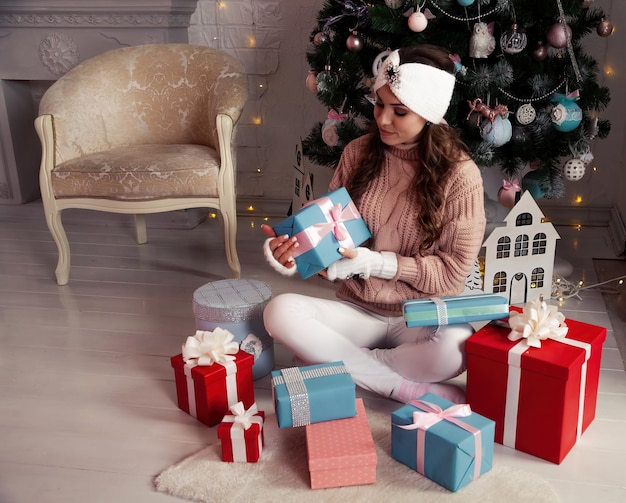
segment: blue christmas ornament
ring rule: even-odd
[[[578,98],[578,93],[577,92],[566,95],[560,94],[555,94],[551,101],[555,103],[554,107],[552,108],[551,115],[553,126],[559,131],[564,132],[568,132],[572,131],[578,127],[582,121],[583,115],[582,109],[575,102]]]
[[[475,0],[457,0],[458,4],[464,7],[465,7],[469,6],[473,4]]]
[[[528,172],[522,179],[522,190],[530,192],[534,199],[540,199],[546,197],[542,186],[543,177],[540,170],[534,170]]]
[[[508,118],[504,118],[499,115],[497,115],[494,120],[484,119],[481,125],[481,131],[480,133],[483,140],[498,148],[511,140],[512,134],[512,125]]]

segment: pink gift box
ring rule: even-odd
[[[377,455],[362,399],[356,399],[357,416],[353,417],[312,424],[305,426],[311,484],[311,489],[316,489],[371,484],[376,483],[376,471]]]
[[[227,462],[258,462],[264,445],[264,436],[263,427],[265,416],[263,411],[257,411],[251,419],[251,426],[246,430],[234,422],[235,416],[231,415],[226,415],[217,430],[217,436],[221,442],[222,461]]]

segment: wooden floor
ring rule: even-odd
[[[55,282],[56,248],[46,228],[39,205],[0,209],[0,502],[5,503],[149,503],[176,501],[171,497],[155,492],[152,483],[154,475],[214,440],[215,434],[176,407],[174,381],[168,358],[180,352],[182,341],[195,330],[191,299],[195,288],[228,275],[217,220],[208,221],[193,230],[149,228],[149,243],[139,246],[134,243],[132,230],[118,220],[99,219],[99,226],[88,226],[89,213],[76,214],[67,227],[72,253],[70,284],[59,288]],[[604,349],[596,420],[562,464],[556,465],[496,444],[495,462],[536,472],[550,482],[565,503],[623,503],[626,499],[626,377],[601,293],[583,290],[581,298],[565,300],[560,309],[569,318],[608,327],[609,333]],[[332,298],[332,286],[320,278],[284,280],[270,270],[261,256],[261,218],[243,216],[240,220],[239,245],[244,277],[268,282],[275,294],[290,290]],[[605,228],[557,228],[561,236],[557,254],[572,264],[571,280],[584,279],[588,285],[595,280],[591,258],[613,258]],[[267,379],[257,381],[257,397],[261,407],[271,407]],[[281,347],[277,348],[277,365],[291,365],[291,356]]]

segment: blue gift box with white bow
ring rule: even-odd
[[[391,453],[393,458],[451,491],[455,492],[491,469],[493,457],[495,422],[472,411],[468,404],[455,404],[436,395],[429,393],[392,412]]]
[[[407,327],[436,326],[482,321],[495,320],[509,317],[509,304],[507,299],[497,294],[474,294],[470,295],[436,297],[403,301],[403,316]]]
[[[304,426],[310,424],[356,416],[356,395],[355,384],[342,362],[331,363],[289,368],[273,371],[271,380],[274,405],[277,420],[279,428]]]
[[[312,276],[325,269],[333,263],[342,258],[338,250],[340,246],[348,249],[357,247],[371,237],[370,232],[345,188],[341,187],[314,200],[286,219],[272,227],[278,236],[282,235],[297,236],[299,247],[294,258],[298,273],[304,279]]]

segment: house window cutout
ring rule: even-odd
[[[546,253],[547,243],[547,237],[545,233],[536,233],[533,239],[532,253],[533,255],[544,254]]]
[[[511,241],[509,237],[506,236],[499,239],[497,245],[496,257],[499,259],[504,258],[508,258],[510,255]]]
[[[515,241],[515,248],[514,255],[515,257],[526,256],[528,255],[529,242],[529,238],[527,234],[522,234],[517,237]]]
[[[533,221],[533,218],[531,213],[525,212],[517,216],[516,221],[516,226],[525,226],[532,225]]]
[[[493,284],[493,293],[501,293],[507,291],[507,276],[506,272],[499,272],[495,274]]]
[[[531,276],[531,282],[530,287],[531,289],[540,288],[544,287],[544,269],[540,267],[533,269]]]

